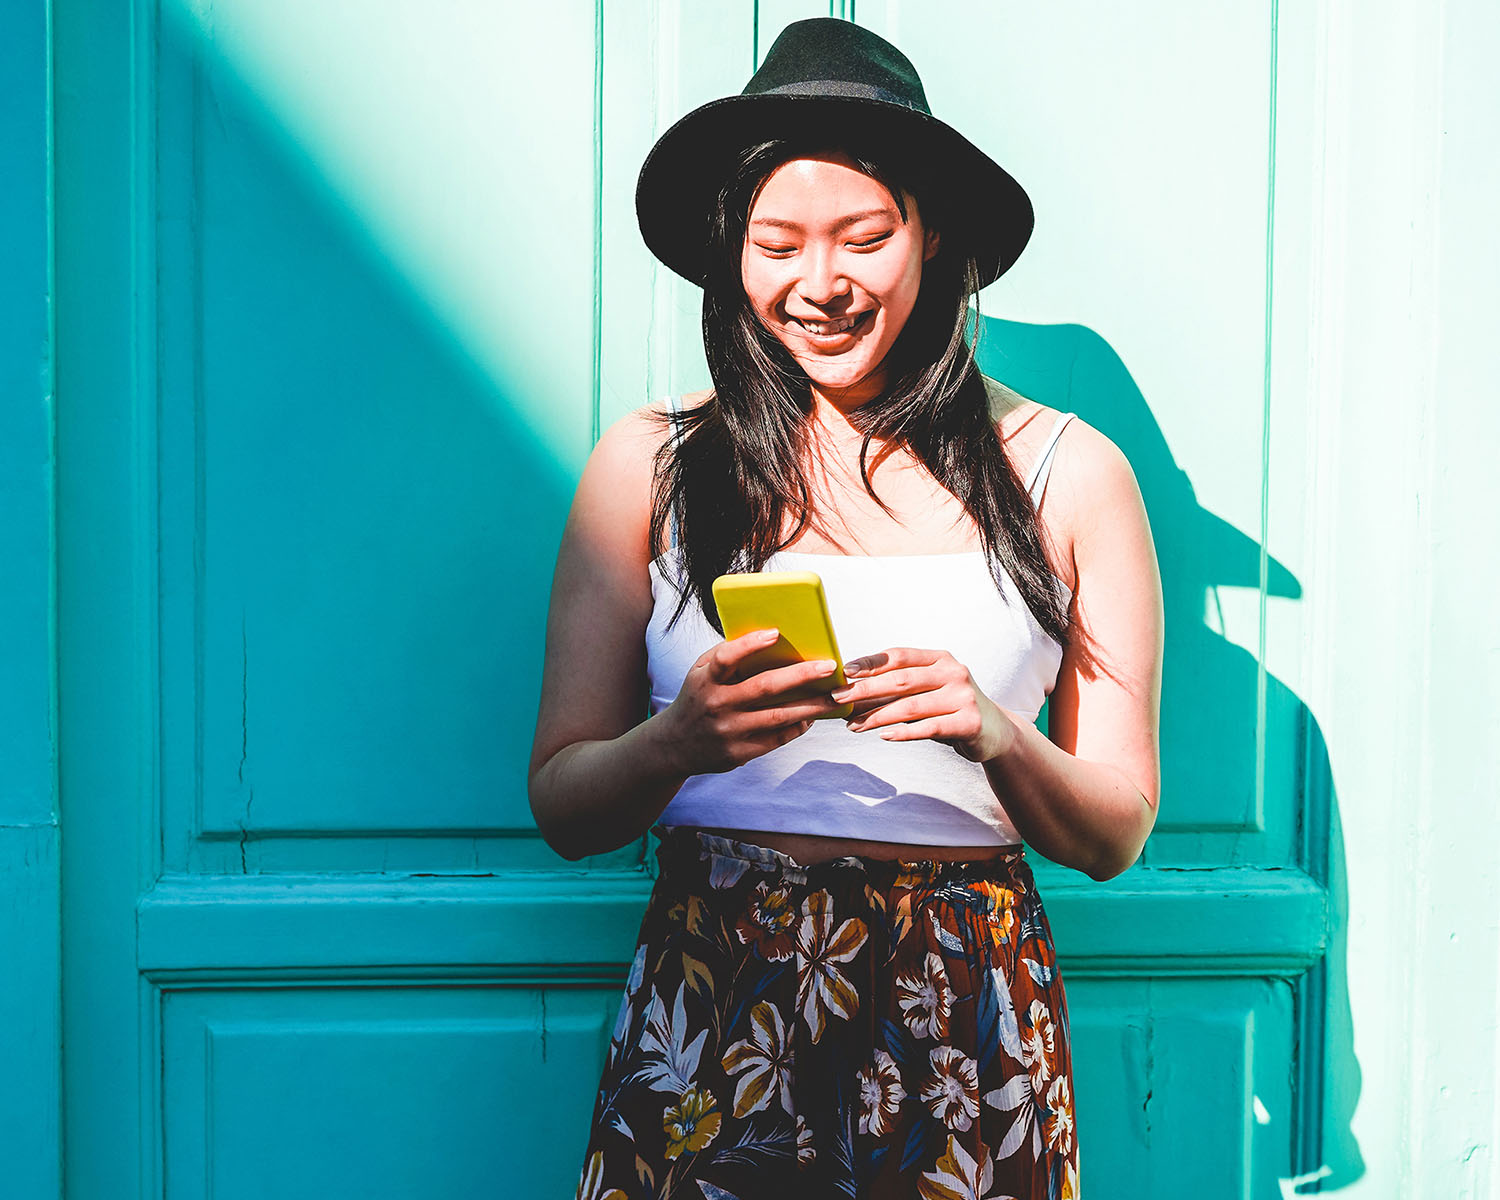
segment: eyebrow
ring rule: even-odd
[[[899,218],[899,211],[892,206],[875,209],[865,210],[845,215],[833,224],[832,229],[837,231],[865,220],[877,218]],[[797,222],[778,218],[762,217],[751,221],[751,226],[766,226],[797,231],[802,231],[805,227]]]

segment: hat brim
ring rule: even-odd
[[[711,215],[720,189],[745,146],[782,137],[806,141],[810,131],[827,129],[830,147],[852,137],[877,147],[886,140],[920,163],[929,186],[940,190],[946,214],[940,225],[945,248],[961,247],[976,257],[981,287],[994,281],[1014,264],[1028,241],[1035,221],[1032,205],[1024,190],[1010,174],[950,126],[926,113],[878,100],[827,95],[763,94],[726,97],[693,110],[662,135],[648,156],[637,179],[636,204],[639,226],[648,248],[671,270],[700,287],[706,275]]]

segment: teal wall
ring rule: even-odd
[[[0,13],[0,561],[0,942],[10,971],[0,995],[0,1122],[8,1140],[1,1195],[69,1197],[567,1195],[648,879],[644,845],[570,867],[535,837],[523,790],[551,560],[573,481],[599,429],[645,399],[704,385],[696,292],[653,265],[634,228],[633,175],[656,134],[692,105],[739,86],[785,21],[831,9],[797,0],[422,8],[338,0],[54,0]],[[1500,1118],[1497,685],[1496,408],[1485,368],[1500,303],[1495,276],[1500,15],[1480,1],[1065,7],[958,0],[835,0],[831,8],[894,38],[922,68],[933,106],[1014,170],[1037,203],[1037,234],[1017,267],[982,297],[980,359],[988,372],[1105,430],[1135,464],[1157,536],[1167,605],[1162,820],[1140,865],[1108,885],[1041,864],[1077,1026],[1084,1183],[1090,1195],[1481,1197],[1493,1191]]]
[[[56,696],[53,671],[53,414],[49,200],[49,52],[46,8],[37,4],[0,6],[0,1125],[4,1164],[0,1169],[0,1193],[22,1197],[59,1196],[61,1172],[59,853]]]

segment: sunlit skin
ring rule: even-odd
[[[904,196],[905,218],[885,185],[858,170],[847,157],[833,154],[792,160],[777,168],[765,181],[751,206],[742,256],[742,280],[753,311],[784,345],[811,380],[815,398],[847,412],[880,393],[885,377],[883,362],[910,315],[920,289],[923,265],[939,250],[939,233],[924,229],[914,198]]]
[[[806,662],[742,678],[739,664],[777,636],[772,630],[718,643],[699,656],[671,705],[644,722],[645,631],[652,612],[649,527],[653,459],[663,437],[662,423],[643,409],[608,429],[589,458],[570,512],[554,577],[542,690],[529,782],[533,813],[547,842],[570,859],[615,849],[643,836],[689,775],[732,769],[798,737],[834,702],[853,702],[849,728],[864,737],[938,740],[983,768],[1024,841],[1044,855],[1103,880],[1132,864],[1155,820],[1159,775],[1157,720],[1162,648],[1161,586],[1143,504],[1130,466],[1105,436],[1076,419],[1061,438],[1038,520],[1052,569],[1073,591],[1069,635],[1050,705],[1049,735],[997,705],[976,686],[965,666],[942,648],[891,647],[848,666],[849,685],[832,699],[790,699],[787,694],[834,671],[830,662]],[[819,460],[807,468],[825,506],[796,545],[814,551],[915,555],[974,549],[978,537],[956,501],[899,449],[875,475],[885,509],[855,488],[859,439],[847,418],[885,386],[884,360],[913,309],[926,263],[941,245],[909,197],[905,222],[886,188],[836,154],[791,160],[770,175],[751,205],[741,275],[754,312],[790,352],[811,380]],[[869,840],[743,830],[728,825],[723,831],[812,862],[852,853],[887,858],[980,858],[997,848],[928,846]],[[1057,413],[1026,400],[992,414],[999,437],[1024,476]]]

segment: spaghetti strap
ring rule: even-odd
[[[1050,472],[1058,441],[1067,424],[1077,415],[1072,412],[1066,412],[1059,415],[1036,460],[1027,483],[1027,491],[1034,506],[1040,506],[1041,500]]]

